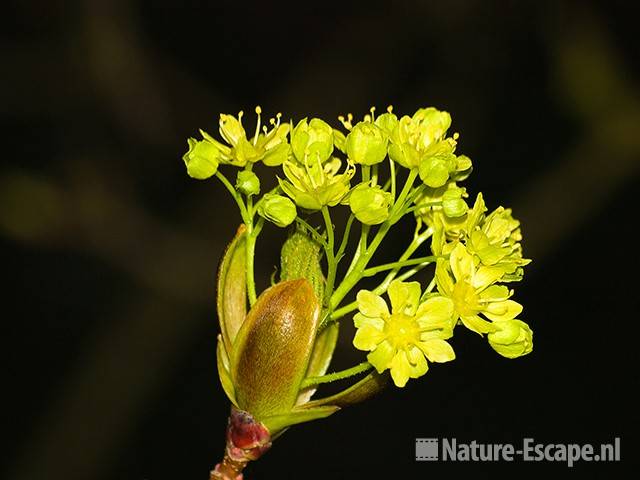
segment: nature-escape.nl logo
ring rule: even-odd
[[[572,467],[577,461],[592,462],[620,462],[621,451],[620,438],[616,436],[612,443],[593,444],[589,443],[540,443],[531,438],[524,438],[520,445],[508,443],[480,443],[474,440],[470,442],[462,442],[454,438],[416,438],[415,461],[472,462],[511,462],[515,461],[536,462],[560,462]]]

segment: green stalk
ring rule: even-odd
[[[328,383],[347,378],[370,370],[373,366],[368,362],[363,362],[348,369],[316,377],[307,377],[302,383],[300,389],[303,390],[307,388],[321,384]]]
[[[329,323],[338,320],[359,307],[357,301],[353,301],[353,302],[337,309],[332,312],[327,321]],[[424,263],[416,266],[416,267],[405,272],[401,275],[397,277],[398,280],[403,281],[408,279],[429,265],[429,263]],[[371,291],[377,295],[381,295],[387,291],[390,281],[385,280]]]
[[[325,249],[327,258],[327,263],[328,267],[326,284],[325,289],[325,302],[328,302],[332,293],[336,275],[337,265],[335,258],[334,247],[334,230],[329,211],[327,206],[323,206],[322,213],[325,223],[327,235],[327,240]]]
[[[411,189],[418,174],[417,169],[410,170],[410,172],[402,191],[393,207],[388,220],[382,223],[373,240],[364,250],[360,252],[360,256],[343,280],[333,293],[330,299],[329,305],[329,309],[332,310],[338,306],[342,300],[361,279],[364,271],[373,255],[392,226],[401,218],[405,200]]]
[[[355,217],[352,212],[347,221],[340,246],[336,255],[336,262],[339,262],[343,256],[347,246],[350,234],[351,227]]]
[[[418,258],[401,261],[394,262],[373,267],[367,269],[363,271],[362,276],[365,277],[370,277],[387,270],[399,269],[403,267],[423,264],[427,265],[434,262],[437,257],[433,256],[427,256]]]
[[[229,192],[236,202],[239,208],[243,222],[248,223],[249,214],[247,209],[241,196],[235,189],[225,176],[218,170],[215,175],[223,184]]]
[[[256,240],[262,229],[264,222],[264,218],[260,217],[254,228],[254,226],[252,222],[247,225],[246,240],[246,275],[247,293],[250,305],[251,307],[257,300],[254,272],[254,264]]]
[[[327,243],[323,237],[318,233],[316,229],[312,227],[309,223],[302,219],[301,217],[297,216],[296,221],[306,229],[314,238],[317,241],[322,245],[325,250],[328,248]]]
[[[246,253],[246,263],[245,270],[248,300],[251,306],[254,304],[257,298],[256,292],[254,272],[254,264],[255,246],[257,237],[261,231],[264,219],[259,219],[255,229],[253,223],[253,212],[247,208],[242,198],[222,172],[217,171],[216,176],[228,190],[236,202],[240,210],[241,216],[246,228],[246,239],[245,243]]]

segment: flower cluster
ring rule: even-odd
[[[374,108],[357,123],[351,114],[338,118],[343,128],[335,128],[319,118],[305,118],[297,122],[281,122],[281,113],[262,126],[260,107],[256,107],[257,121],[253,135],[248,137],[242,122],[244,114],[219,116],[220,141],[201,130],[202,140],[188,139],[188,150],[183,159],[189,175],[197,179],[219,178],[237,202],[244,226],[242,271],[249,305],[259,304],[252,270],[256,240],[266,221],[280,228],[292,225],[297,239],[307,236],[324,255],[306,255],[301,261],[319,265],[302,267],[296,275],[281,273],[281,282],[301,277],[321,286],[314,291],[321,310],[317,327],[318,335],[353,311],[356,330],[353,346],[368,353],[366,365],[381,375],[388,370],[395,384],[400,387],[427,372],[429,363],[452,361],[455,356],[450,340],[459,324],[486,338],[493,349],[506,358],[516,358],[532,351],[532,330],[519,318],[524,308],[512,298],[514,293],[506,284],[522,279],[524,267],[530,262],[522,253],[520,223],[503,206],[489,212],[480,192],[469,208],[467,189],[460,184],[472,173],[471,158],[457,152],[459,133],[449,133],[452,122],[450,114],[432,107],[418,109],[413,115],[396,116],[392,108],[377,116]],[[396,262],[371,266],[374,254],[389,232],[404,216],[414,217],[416,228],[405,252]],[[348,208],[349,216],[340,242],[330,213],[337,208]],[[261,194],[261,171],[257,164],[277,169],[270,181],[276,188]],[[372,290],[355,290],[361,279],[385,273],[380,285]],[[419,282],[406,280],[430,265],[434,267],[432,280],[423,288]],[[353,225],[360,224],[360,238],[352,255],[346,251]],[[338,263],[347,255],[351,264],[342,277],[338,276]],[[221,166],[238,168],[234,183],[220,170]],[[358,291],[354,302],[343,302],[352,291]],[[323,378],[328,362],[314,377]],[[335,344],[324,352],[329,360]],[[381,295],[389,296],[390,309]]]

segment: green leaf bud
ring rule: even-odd
[[[296,159],[301,163],[314,164],[317,162],[323,163],[330,158],[334,147],[333,130],[327,123],[320,119],[314,118],[308,122],[306,118],[298,123],[291,133],[291,145]]]
[[[305,278],[280,283],[264,291],[250,310],[236,337],[231,358],[231,371],[238,407],[249,412],[259,420],[275,415],[289,413],[295,405],[313,347],[320,314],[320,306],[310,283]]]
[[[246,170],[240,170],[237,175],[236,186],[235,184],[237,190],[246,195],[257,195],[260,191],[260,180],[254,172]]]
[[[304,278],[310,282],[319,301],[324,298],[324,287],[325,281],[321,264],[323,249],[316,239],[309,234],[303,228],[299,226],[292,231],[287,239],[283,244],[281,250],[281,257],[280,280],[283,281]]]
[[[385,191],[378,186],[372,187],[366,184],[361,184],[353,189],[349,196],[349,203],[351,210],[357,219],[362,223],[368,225],[376,225],[385,221],[389,215],[389,208],[392,201],[392,197],[390,193]]]
[[[378,126],[369,122],[358,122],[353,128],[346,138],[346,152],[350,160],[355,164],[372,165],[382,162],[385,158],[387,153],[388,135]]]
[[[267,193],[263,197],[258,206],[258,214],[262,217],[280,227],[285,227],[291,224],[295,219],[297,214],[295,204],[288,198],[281,195]]]
[[[187,172],[190,177],[201,180],[206,179],[214,175],[217,171],[220,160],[220,152],[214,144],[205,140],[199,141],[189,137],[188,142],[189,150],[183,155],[183,160],[187,168]]]
[[[533,343],[532,339],[533,333],[529,326],[525,323],[517,319],[502,321],[493,323],[499,330],[488,334],[488,340],[491,347],[499,354],[507,358],[516,358],[527,354],[531,352],[533,347]]]

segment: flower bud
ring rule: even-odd
[[[189,137],[188,141],[189,151],[183,155],[183,160],[187,168],[187,172],[190,177],[197,179],[206,179],[214,175],[217,171],[220,160],[220,152],[214,144],[205,140],[199,141]]]
[[[291,133],[291,144],[295,157],[300,163],[315,164],[318,160],[322,163],[329,159],[334,148],[333,131],[331,127],[325,122],[317,118],[315,118],[308,122],[306,118],[298,123]]]
[[[429,187],[436,188],[443,186],[449,178],[450,167],[452,161],[455,161],[455,157],[452,153],[447,155],[436,155],[425,158],[420,162],[419,169],[419,175],[423,182]]]
[[[351,210],[357,219],[362,223],[368,225],[376,225],[385,221],[389,215],[389,208],[392,201],[392,197],[390,193],[383,190],[378,186],[372,187],[365,184],[361,184],[352,191],[349,196],[349,203]]]
[[[237,175],[236,186],[235,184],[237,190],[246,195],[257,195],[260,191],[260,183],[259,179],[255,173],[251,171],[245,170],[240,170]]]
[[[492,323],[499,329],[496,331],[488,334],[488,340],[491,347],[499,354],[507,358],[515,358],[531,353],[533,345],[532,340],[533,332],[527,324],[517,319],[502,321]]]
[[[297,214],[295,204],[288,198],[281,195],[266,193],[258,206],[258,214],[269,221],[280,227],[285,227],[291,224],[295,219]]]
[[[457,218],[462,216],[468,211],[468,206],[463,197],[465,194],[465,188],[457,187],[454,183],[450,183],[442,196],[442,207],[446,216],[452,218]]]
[[[378,126],[369,122],[358,122],[353,128],[346,138],[346,152],[351,161],[356,164],[369,165],[373,165],[382,162],[385,158],[387,154],[388,135]]]

